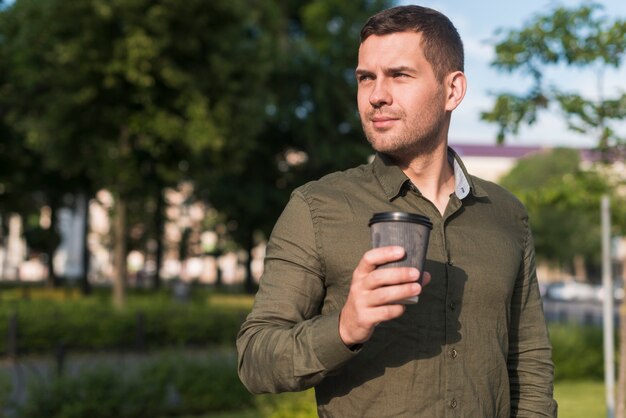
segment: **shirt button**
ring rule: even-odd
[[[447,263],[449,266],[453,266],[454,264],[455,263],[451,260],[448,260]]]
[[[450,310],[453,311],[455,310],[456,306],[454,302],[450,302],[449,305],[448,304]]]
[[[450,403],[450,407],[454,409],[455,408],[457,407],[457,401],[454,399],[452,399]]]
[[[449,353],[451,358],[454,359],[458,356],[458,354],[457,350],[453,348],[454,349],[451,349]]]

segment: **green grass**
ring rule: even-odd
[[[604,382],[598,381],[566,381],[555,384],[554,388],[554,396],[559,405],[559,417],[568,418],[601,418],[606,417],[606,412],[604,386]],[[314,400],[311,392],[304,395],[298,394],[266,395],[269,399],[274,399],[274,402],[280,398],[286,399],[291,398],[287,404],[279,408],[275,406],[272,411],[256,411],[252,410],[229,413],[221,413],[211,414],[201,417],[188,417],[191,418],[260,418],[289,416],[279,409],[285,409],[290,410],[289,404],[291,408],[295,399],[302,409],[304,401],[313,404]]]
[[[566,381],[555,384],[555,398],[559,405],[558,416],[566,418],[599,418],[606,417],[605,394],[604,382],[600,381]]]

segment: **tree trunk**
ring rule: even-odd
[[[156,244],[155,265],[155,271],[153,279],[153,289],[159,289],[161,284],[160,274],[163,257],[164,245],[163,247],[164,233],[164,226],[165,222],[164,211],[165,202],[164,197],[164,193],[161,187],[158,187],[157,202],[154,219],[155,223]]]
[[[51,246],[47,249],[47,253],[48,257],[46,263],[48,271],[48,275],[47,279],[48,285],[54,288],[58,288],[61,284],[59,279],[54,270],[54,254],[60,242],[54,241]],[[57,217],[59,205],[56,200],[49,206],[51,207],[50,222],[50,228],[52,232],[58,233],[57,226],[58,221]]]
[[[574,277],[578,280],[585,280],[587,279],[587,275],[585,261],[585,257],[579,254],[574,256],[573,262],[574,270]]]
[[[114,256],[113,289],[113,305],[117,308],[123,308],[125,304],[125,297],[126,277],[127,273],[126,264],[127,249],[126,240],[126,229],[127,203],[124,197],[118,196],[115,207],[114,222]]]
[[[88,244],[89,224],[89,202],[90,198],[84,192],[79,195],[82,200],[81,204],[84,204],[84,217],[82,239],[82,244],[83,250],[81,263],[83,274],[81,278],[81,289],[83,294],[87,295],[91,294],[91,286],[89,282],[90,256],[90,252]]]
[[[620,312],[620,319],[619,321],[620,325],[619,348],[619,364],[618,385],[616,405],[616,418],[626,418],[626,300],[624,300],[621,305]]]
[[[253,279],[252,270],[252,264],[254,243],[253,232],[254,231],[250,230],[247,237],[245,246],[248,257],[246,264],[245,283],[245,289],[246,293],[250,294],[254,294],[256,291],[256,286]]]

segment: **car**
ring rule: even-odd
[[[562,281],[551,283],[546,287],[546,297],[553,300],[572,301],[582,301],[597,300],[597,290],[590,284],[569,280],[567,281]]]
[[[623,301],[625,297],[625,292],[622,284],[617,281],[613,281],[613,296],[615,301]],[[604,301],[605,292],[606,293],[603,285],[595,286],[596,299],[600,301]]]

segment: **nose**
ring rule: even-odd
[[[391,105],[393,100],[392,96],[385,79],[378,78],[374,84],[373,90],[371,91],[369,99],[370,104],[375,108],[379,108],[385,105]]]

